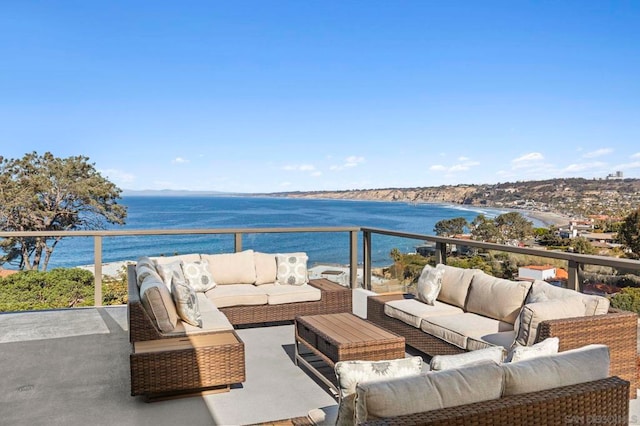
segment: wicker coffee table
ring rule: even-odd
[[[404,337],[394,334],[379,327],[350,313],[333,314],[302,316],[296,317],[295,332],[295,360],[296,366],[300,363],[337,393],[337,387],[300,353],[300,345],[318,357],[332,369],[337,361],[362,360],[375,361],[401,358],[405,358],[405,341]]]

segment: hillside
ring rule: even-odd
[[[416,203],[425,202],[462,204],[501,208],[519,208],[532,210],[556,212],[577,217],[584,217],[590,215],[607,215],[613,217],[623,217],[640,205],[640,179],[629,179],[591,180],[580,178],[572,178],[508,183],[406,188],[393,188],[337,191],[288,192],[268,194],[274,196],[296,198],[316,198],[393,201]]]

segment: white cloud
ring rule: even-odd
[[[620,164],[613,167],[616,170],[622,170],[629,169],[640,168],[640,161],[635,161],[635,162]],[[640,158],[640,155],[635,155],[631,157],[634,158]]]
[[[121,170],[115,169],[105,169],[100,171],[100,173],[118,185],[125,184],[129,184],[135,182],[136,176],[130,173]]]
[[[365,158],[364,157],[354,156],[350,156],[345,159],[345,160],[343,164],[339,165],[334,165],[330,166],[330,170],[337,171],[346,169],[356,167],[365,162]]]
[[[480,165],[480,163],[476,161],[473,161],[466,157],[461,157],[458,159],[462,162],[449,166],[445,166],[440,164],[436,165],[430,166],[429,170],[434,171],[450,173],[463,171],[467,171],[472,167]]]
[[[533,152],[531,153],[525,154],[511,161],[513,165],[518,164],[525,163],[533,161],[537,161],[544,160],[544,157],[541,153],[537,152]]]
[[[602,148],[604,149],[600,149],[593,151],[585,153],[581,156],[584,158],[594,158],[609,154],[609,153],[613,152],[613,150],[609,148]]]
[[[310,164],[301,164],[299,165],[285,165],[282,169],[286,171],[298,171],[303,172],[314,171],[316,170],[315,166],[314,166]]]
[[[319,171],[316,171],[312,173],[311,174],[312,177],[317,177],[322,176],[323,173]]]
[[[172,159],[172,163],[177,164],[184,164],[189,163],[189,160],[186,159],[182,157],[176,157],[173,161]]]
[[[637,153],[636,153],[632,155],[631,154],[631,158],[640,158],[640,152],[639,152]]]
[[[600,162],[586,162],[588,163],[571,164],[565,167],[562,171],[565,172],[579,172],[594,169],[598,169],[606,166],[606,163]]]

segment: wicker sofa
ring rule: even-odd
[[[221,388],[228,390],[231,385],[245,381],[244,344],[234,330],[235,326],[261,324],[293,320],[296,315],[348,312],[352,310],[352,293],[350,289],[325,279],[306,281],[306,263],[296,271],[303,275],[296,284],[280,283],[276,255],[247,250],[239,253],[212,255],[194,254],[156,258],[140,258],[136,265],[128,265],[128,312],[129,336],[132,347],[130,358],[132,395],[145,395],[150,400],[170,394],[217,391]],[[207,282],[207,291],[188,289],[192,299],[182,303],[176,293],[174,271],[182,271],[186,277],[194,267],[200,268],[201,277],[196,275],[195,282]],[[189,306],[193,313],[197,310],[197,323],[180,311],[180,304]],[[296,253],[293,257],[305,258],[304,254]],[[178,276],[177,281],[186,281]]]
[[[590,344],[606,344],[611,350],[611,374],[631,382],[631,389],[636,389],[637,317],[635,313],[616,311],[610,308],[607,299],[578,293],[574,291],[555,287],[542,281],[528,282],[497,279],[477,270],[467,270],[446,266],[441,290],[433,307],[419,300],[412,294],[393,294],[370,296],[367,300],[367,318],[382,327],[405,337],[407,344],[430,356],[454,354],[496,345],[509,349],[519,337],[523,328],[522,321],[537,322],[536,327],[530,330],[523,344],[530,345],[550,337],[559,337],[560,352]],[[531,314],[535,308],[551,303],[561,308],[555,317],[543,316],[533,320]],[[593,310],[576,315],[575,306],[581,301]],[[561,305],[574,303],[574,310]],[[530,315],[525,318],[524,311]]]
[[[621,424],[629,424],[629,382],[609,374],[608,348],[604,345],[589,345],[577,349],[518,362],[501,364],[488,363],[465,366],[455,369],[384,381],[365,382],[357,385],[355,408],[357,424],[376,425],[404,425],[409,424],[432,425],[456,424],[475,425]]]
[[[241,325],[263,324],[267,323],[294,320],[296,315],[308,315],[328,313],[350,312],[352,308],[352,293],[350,289],[325,279],[309,280],[305,286],[290,286],[273,284],[276,278],[276,262],[273,254],[266,254],[247,250],[239,253],[212,255],[195,254],[157,258],[152,259],[158,264],[168,264],[179,261],[186,262],[205,258],[210,261],[213,278],[218,284],[212,290],[197,294],[200,304],[213,305],[214,310],[220,314],[214,317],[217,324],[208,323],[205,317],[203,327],[199,329],[183,322],[178,317],[176,329],[168,331],[159,329],[157,320],[143,302],[135,265],[128,265],[128,314],[131,342],[161,339],[219,331]],[[306,289],[305,296],[299,296],[302,288]],[[265,269],[265,261],[274,262]],[[288,295],[287,290],[295,291]],[[306,297],[313,300],[300,300]]]

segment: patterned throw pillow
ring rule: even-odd
[[[195,290],[188,285],[183,281],[174,276],[171,282],[171,291],[178,315],[182,320],[194,326],[202,328],[202,319]]]
[[[418,280],[416,296],[421,301],[433,306],[442,286],[442,281],[445,271],[444,264],[438,264],[435,268],[428,265],[425,266]]]
[[[287,285],[302,285],[308,283],[308,275],[307,266],[308,256],[304,253],[291,253],[287,254],[276,254],[277,271],[276,280],[276,284]]]
[[[421,373],[423,359],[419,356],[404,358],[392,360],[376,361],[345,361],[337,362],[334,368],[340,390],[340,402],[338,410],[338,418],[335,425],[355,425],[355,395],[356,385],[361,382],[387,379],[417,375]]]
[[[183,263],[182,267],[186,283],[197,292],[205,292],[215,287],[216,283],[209,271],[209,264],[207,260],[199,260],[201,261],[187,262]]]
[[[171,289],[171,283],[174,276],[181,281],[185,281],[185,280],[182,268],[182,261],[176,261],[172,262],[163,264],[157,264],[156,269],[158,273],[162,279],[169,289]]]

